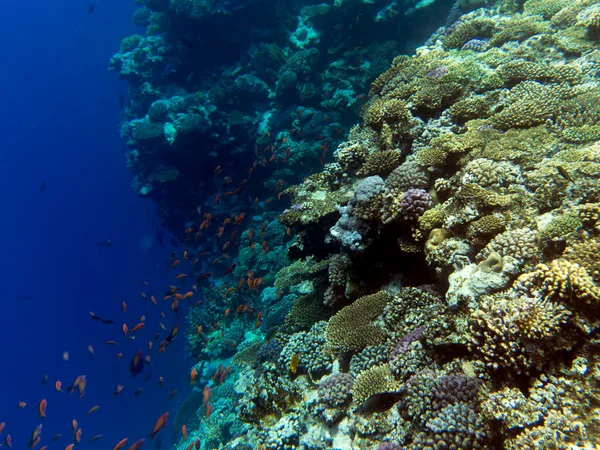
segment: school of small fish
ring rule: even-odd
[[[220,285],[224,287],[224,299],[231,300],[231,306],[223,310],[223,321],[227,320],[233,309],[237,315],[245,314],[249,317],[255,317],[254,328],[259,328],[262,323],[262,311],[256,312],[249,303],[242,303],[233,298],[245,288],[249,293],[258,292],[264,282],[263,278],[255,274],[251,267],[245,268],[246,273],[236,281],[230,281],[231,275],[237,266],[229,252],[242,245],[248,245],[252,251],[270,252],[265,236],[267,222],[263,221],[259,230],[249,226],[245,239],[241,239],[245,213],[222,213],[219,206],[224,198],[231,196],[240,198],[254,170],[259,164],[264,167],[278,161],[272,144],[261,153],[255,151],[257,158],[248,171],[248,177],[240,182],[237,187],[215,195],[211,206],[212,212],[202,212],[203,206],[197,206],[198,221],[185,229],[180,241],[183,246],[192,250],[176,250],[170,256],[167,263],[169,270],[174,270],[173,281],[162,296],[162,302],[157,301],[155,294],[149,292],[150,283],[141,280],[142,289],[139,295],[142,302],[150,302],[159,318],[156,329],[151,324],[153,320],[142,316],[134,320],[128,317],[122,320],[109,319],[101,316],[92,311],[88,313],[91,320],[109,326],[109,334],[103,344],[93,343],[87,346],[89,357],[95,359],[112,352],[111,347],[120,347],[121,340],[144,341],[147,351],[139,350],[131,357],[128,370],[133,383],[146,367],[152,368],[152,359],[150,351],[160,354],[166,351],[179,333],[180,310],[185,301],[189,308],[201,307],[203,301],[199,297],[199,284],[211,283],[214,275],[218,274]],[[78,375],[70,384],[64,384],[62,379],[45,374],[42,379],[42,385],[50,380],[54,389],[44,398],[37,401],[37,415],[41,421],[29,437],[15,437],[21,449],[26,441],[28,447],[34,449],[41,445],[43,441],[54,442],[67,440],[64,450],[71,450],[83,440],[83,431],[76,419],[71,420],[72,435],[68,439],[59,434],[42,431],[44,420],[51,411],[52,403],[60,401],[60,395],[76,395],[84,402],[86,391],[95,387],[88,385],[85,374]],[[206,383],[202,391],[206,419],[210,419],[212,411],[210,383],[223,383],[231,368],[219,365],[218,369]],[[166,427],[170,412],[164,412],[149,430],[148,438],[152,439]],[[0,422],[0,445],[12,450],[14,443],[6,422]],[[134,398],[142,393],[142,387],[126,389],[125,382],[116,386],[112,395],[117,399],[124,392],[133,392]],[[189,380],[192,388],[199,383],[197,369],[193,366],[189,372]],[[130,440],[127,436],[118,442],[103,448],[123,449]],[[280,200],[284,181],[277,180],[275,194]],[[86,415],[94,415],[101,409],[101,405],[90,405]],[[129,450],[139,449],[146,440],[141,438],[129,446]],[[128,303],[124,300],[118,300],[122,314],[128,314]],[[193,439],[187,450],[200,449],[200,439]],[[221,184],[229,188],[234,179],[225,175]],[[15,406],[20,410],[28,410],[28,402],[22,400]],[[188,440],[188,430],[184,424],[180,432],[184,442]],[[89,443],[103,440],[103,434],[96,434],[89,438]],[[226,170],[220,165],[214,169],[214,176],[218,177]],[[188,279],[196,279],[190,289],[183,289]],[[198,326],[196,334],[199,339],[204,336],[202,326]],[[62,358],[66,363],[71,357],[68,351],[63,351]],[[123,352],[113,352],[116,362],[122,359]],[[174,316],[174,323],[168,328],[163,322]],[[173,389],[168,395],[169,401],[176,396],[178,389]],[[166,381],[159,375],[157,385],[160,389]],[[211,325],[211,332],[222,327],[220,322]],[[293,360],[290,370],[295,374],[298,362]],[[148,382],[152,374],[149,369],[143,382]],[[258,198],[249,199],[254,206],[258,203]],[[205,269],[210,266],[210,271],[199,271],[200,266]],[[49,447],[43,444],[39,450],[45,450]],[[290,236],[292,231],[288,228],[285,233]],[[290,155],[288,150],[282,162]]]

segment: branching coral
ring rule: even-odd
[[[536,296],[548,299],[558,299],[573,304],[596,304],[600,299],[600,288],[596,284],[585,268],[576,263],[561,258],[556,260],[551,261],[549,265],[545,264],[538,264],[533,272],[525,273],[519,277],[515,286],[518,291],[527,293],[529,295]]]
[[[329,321],[326,331],[327,342],[332,348],[342,350],[361,350],[370,345],[376,345],[381,343],[385,338],[383,329],[379,326],[372,323],[382,313],[390,298],[388,294],[382,291],[377,293],[361,297],[335,314]]]
[[[375,366],[362,372],[356,377],[352,391],[353,399],[356,404],[360,405],[373,395],[393,391],[396,387],[396,383],[391,374],[389,366],[385,365],[381,365],[379,366]]]
[[[514,292],[483,296],[476,310],[471,312],[470,321],[471,340],[469,346],[470,350],[476,352],[490,369],[509,369],[518,374],[527,373],[534,364],[538,365],[543,362],[537,353],[539,351],[532,342],[525,346],[525,340],[538,341],[556,336],[561,325],[566,321],[570,314],[563,305],[518,294]]]

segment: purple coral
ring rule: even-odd
[[[394,442],[383,442],[385,443],[381,443],[378,447],[377,450],[401,450],[402,447],[398,443]]]
[[[390,360],[394,359],[403,354],[407,351],[410,344],[420,338],[425,330],[425,326],[420,326],[405,335],[398,343],[395,348],[392,352],[390,356]]]
[[[470,50],[478,52],[486,51],[489,46],[489,44],[487,40],[477,39],[472,39],[468,41],[461,47],[461,50]]]
[[[467,377],[463,374],[457,373],[453,373],[448,375],[442,376],[438,379],[432,390],[433,398],[432,405],[432,409],[436,411],[441,409],[449,405],[457,403],[461,403],[474,404],[481,382],[478,378]]]
[[[426,76],[437,79],[441,78],[448,73],[448,68],[443,66],[441,66],[433,69],[426,74]]]
[[[337,373],[321,381],[318,390],[319,400],[329,407],[339,407],[349,402],[351,397],[351,393],[354,382],[354,377],[347,373]]]
[[[258,351],[257,354],[259,361],[264,362],[268,361],[273,362],[277,361],[279,358],[283,348],[283,345],[276,339],[271,339],[261,346]]]
[[[407,221],[416,221],[432,204],[431,196],[423,189],[410,189],[403,193],[400,201],[401,213],[402,218]]]

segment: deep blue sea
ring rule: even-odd
[[[80,449],[113,447],[121,438],[129,437],[128,445],[149,434],[156,419],[167,410],[174,414],[178,400],[189,390],[185,371],[177,369],[184,363],[183,338],[159,356],[152,352],[153,377],[145,384],[143,375],[132,378],[128,371],[130,360],[138,349],[145,349],[161,320],[170,328],[176,318],[161,319],[151,303],[140,298],[141,290],[161,298],[167,279],[165,261],[172,248],[159,248],[154,238],[157,220],[154,203],[138,198],[130,187],[130,177],[121,154],[124,146],[117,129],[120,114],[119,95],[126,95],[126,86],[107,70],[107,62],[123,37],[136,31],[130,20],[135,2],[116,0],[99,0],[93,13],[88,15],[88,3],[81,0],[4,0],[1,17],[3,69],[0,73],[1,120],[0,183],[2,218],[0,225],[0,246],[2,257],[2,309],[0,335],[2,354],[0,421],[7,424],[2,436],[12,435],[13,448],[25,448],[35,427],[42,422],[37,411],[41,398],[47,399],[47,418],[43,420],[42,443],[52,448],[64,448],[73,441],[71,420],[76,419],[83,433]],[[56,379],[69,387],[78,375],[86,375],[87,385],[84,397],[54,390]],[[136,324],[142,314],[149,325],[133,340],[122,338],[121,323]],[[104,325],[89,318],[89,311],[114,320],[116,325]],[[119,398],[112,396],[118,383],[125,387]],[[162,434],[163,448],[169,444],[170,432]],[[105,345],[105,340],[118,340],[119,348]],[[91,436],[104,434],[102,441],[89,443]],[[49,443],[51,436],[63,434],[58,443]],[[171,390],[179,388],[179,395],[168,401]],[[113,245],[105,248],[96,244],[110,239]],[[85,413],[96,404],[101,408],[89,416]],[[162,389],[156,384],[159,375],[165,379]],[[121,312],[121,301],[127,301],[127,313]],[[95,349],[95,359],[88,354],[89,344]],[[134,393],[138,386],[144,389],[136,399]],[[27,402],[26,408],[18,409],[17,402]],[[116,360],[116,352],[123,352],[122,360]],[[63,352],[69,352],[69,361],[63,360]],[[40,383],[46,373],[49,378],[46,384]]]

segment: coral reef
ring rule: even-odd
[[[187,350],[210,368],[232,361],[232,378],[215,388],[214,421],[200,419],[197,428],[207,435],[202,448],[315,449],[327,448],[432,449],[594,448],[600,445],[597,414],[600,373],[597,336],[600,325],[600,213],[599,6],[591,0],[576,2],[540,0],[486,2],[462,0],[445,8],[429,8],[431,2],[341,0],[285,3],[142,0],[134,21],[146,27],[146,34],[125,39],[110,66],[129,82],[131,96],[120,127],[128,147],[127,158],[137,192],[154,199],[191,259],[201,301],[190,309]],[[444,11],[423,47],[409,48],[397,40],[397,29],[417,33],[407,24],[435,10]],[[197,397],[190,398],[180,414],[196,414]],[[218,54],[204,42],[223,39]],[[197,52],[206,56],[206,65],[190,57]],[[224,38],[236,28],[235,40]]]

